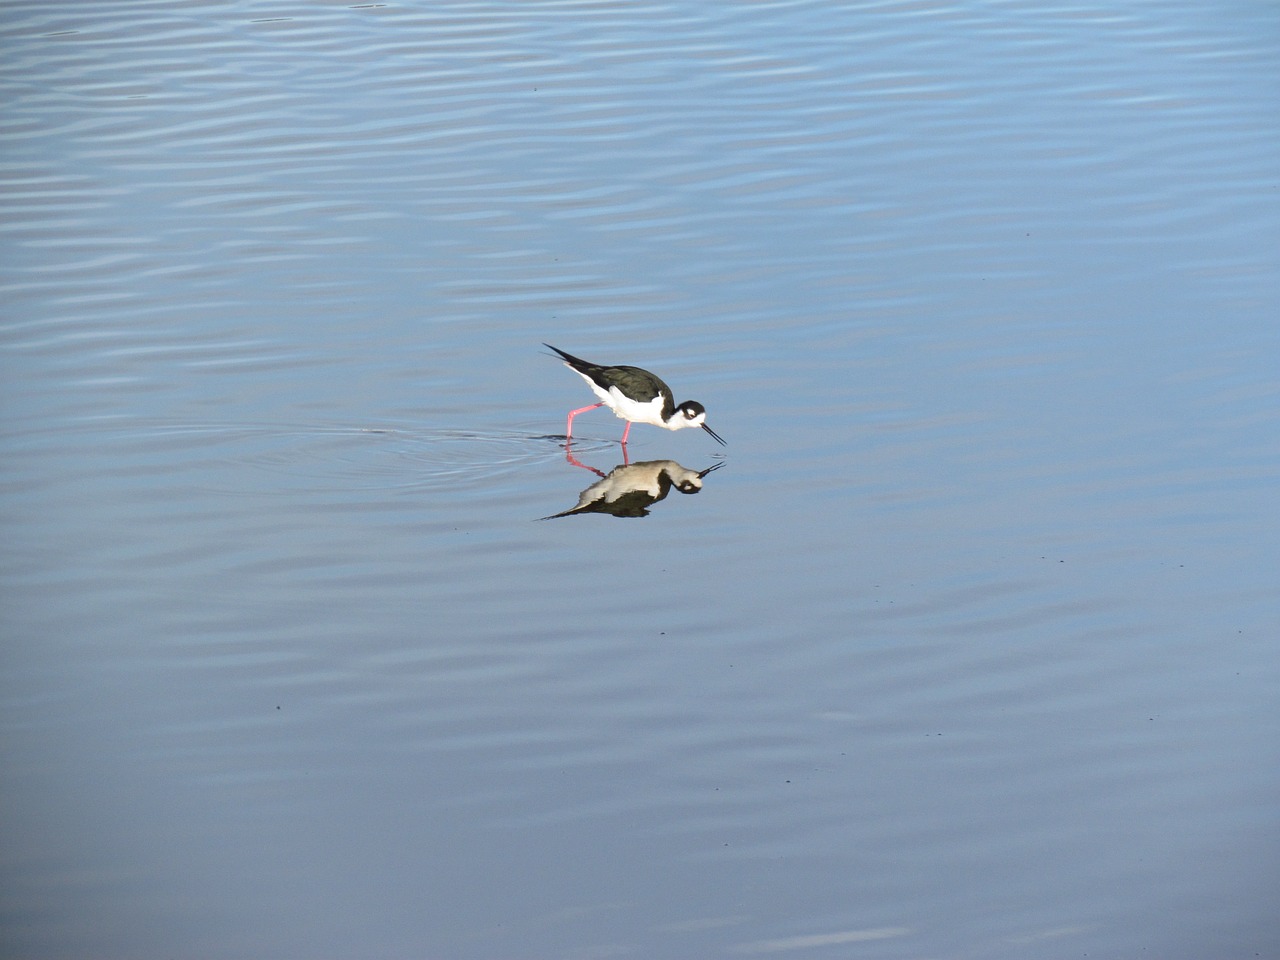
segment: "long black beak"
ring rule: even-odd
[[[720,444],[725,446],[725,441],[714,431],[707,424],[703,423],[701,428],[706,432]]]

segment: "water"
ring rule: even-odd
[[[3,680],[2,947],[13,956],[402,957],[1247,957],[1280,955],[1276,921],[1280,442],[1275,77],[1279,41],[1270,4],[594,3],[111,3],[6,4],[0,349]],[[579,379],[543,353],[542,340],[591,359],[654,368],[729,442],[637,426],[622,471],[621,422],[597,410],[578,418],[571,462],[559,442],[565,411],[592,401]],[[604,477],[631,478],[647,516],[554,516]],[[697,493],[662,492],[640,464],[707,472]]]

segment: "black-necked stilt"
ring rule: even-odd
[[[651,506],[664,499],[673,488],[684,494],[694,494],[702,489],[704,477],[724,465],[723,461],[699,472],[684,467],[676,461],[663,460],[620,465],[607,475],[593,468],[587,468],[603,477],[580,494],[577,506],[543,519],[553,519],[587,513],[605,513],[622,518],[646,517]]]
[[[600,399],[599,403],[569,411],[566,440],[572,440],[572,420],[577,414],[606,405],[619,417],[628,422],[620,442],[625,445],[632,423],[640,422],[675,430],[691,427],[700,427],[722,445],[726,442],[705,423],[705,408],[697,401],[686,401],[676,406],[670,387],[653,373],[634,366],[613,366],[594,364],[543,343],[565,361],[566,366],[578,373]]]

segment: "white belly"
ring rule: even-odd
[[[631,422],[645,423],[660,426],[666,426],[661,417],[663,403],[662,398],[658,397],[651,401],[642,403],[630,399],[624,396],[615,388],[608,390],[609,395],[605,402],[615,413],[618,417]]]
[[[620,418],[630,422],[651,424],[657,426],[667,426],[662,419],[663,398],[659,396],[648,402],[638,402],[626,397],[615,386],[606,391],[585,376],[580,374],[596,396]]]

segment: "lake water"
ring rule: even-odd
[[[294,0],[12,0],[3,5],[0,314],[1,953],[11,957],[394,958],[469,960],[633,958],[1247,958],[1280,956],[1280,113],[1280,19],[1265,0],[1134,2],[407,0],[364,4]],[[655,369],[728,441],[637,425],[624,454],[619,421],[603,410],[581,414],[566,458],[564,414],[594,398],[541,342],[590,359]]]

